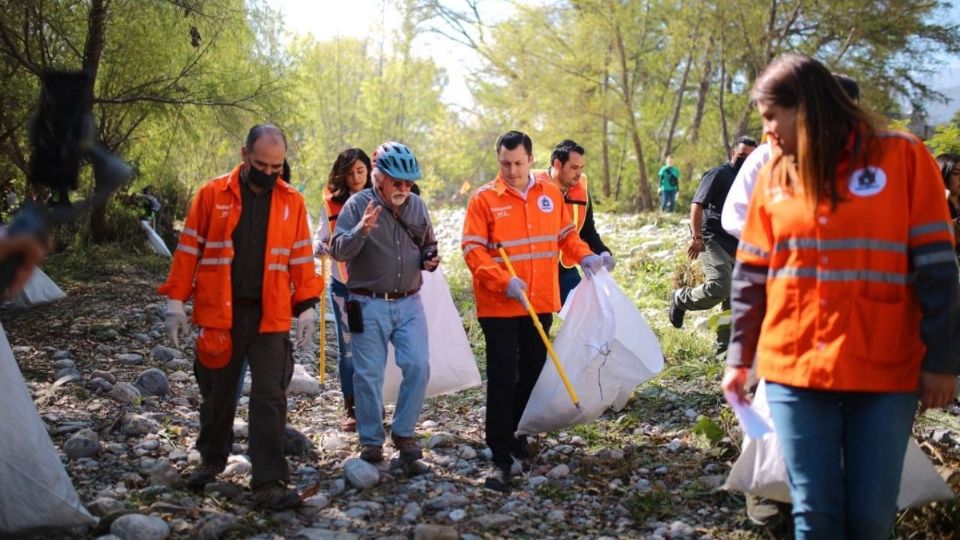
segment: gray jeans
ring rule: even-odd
[[[731,291],[731,280],[734,263],[734,258],[717,243],[710,240],[705,240],[705,249],[699,256],[705,277],[705,282],[697,287],[683,287],[676,293],[677,306],[687,311],[707,310],[719,304],[724,302],[724,309],[728,308]]]

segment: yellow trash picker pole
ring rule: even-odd
[[[319,332],[318,357],[319,355],[319,376],[320,384],[325,384],[326,374],[326,309],[327,271],[327,255],[321,255],[321,265],[322,287],[320,295]]]
[[[545,346],[575,407],[580,410],[580,403],[578,397],[567,376],[538,317],[526,295],[525,291],[521,290],[523,302]],[[500,242],[496,247],[501,257],[505,263],[509,272],[514,277],[518,277],[504,248]]]

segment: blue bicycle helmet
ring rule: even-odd
[[[386,174],[398,180],[415,181],[421,178],[420,169],[416,158],[410,149],[405,144],[394,142],[386,142],[377,149],[376,156],[376,167]]]

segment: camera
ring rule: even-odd
[[[421,256],[421,268],[424,268],[425,262],[434,258],[438,256],[438,249],[435,244],[427,247],[423,249]]]

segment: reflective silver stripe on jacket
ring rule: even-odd
[[[232,258],[204,258],[200,260],[200,265],[227,265],[231,264]]]
[[[770,269],[769,278],[814,278],[821,282],[850,282],[865,281],[905,285],[913,282],[913,276],[888,272],[883,272],[864,270],[820,270],[813,268],[784,267],[777,269]]]
[[[182,231],[182,234],[194,237],[198,240],[198,243],[203,244],[206,240],[200,236],[196,230],[192,228],[184,227]]]
[[[952,233],[952,224],[944,221],[936,221],[913,227],[909,230],[909,237],[912,238],[918,236],[935,232],[948,232]]]
[[[271,248],[271,254],[274,255],[289,255],[291,254],[291,250],[286,248]]]
[[[465,255],[469,252],[476,249],[482,249],[483,246],[472,244],[470,245],[464,246],[462,249],[464,255]]]
[[[765,259],[769,257],[769,253],[753,245],[741,240],[738,245],[738,249],[755,256],[761,258]]]
[[[461,243],[467,243],[471,242],[476,243],[483,245],[488,245],[488,240],[487,238],[471,235],[467,235],[462,237]]]
[[[312,242],[308,239],[304,240],[301,240],[296,242],[292,245],[292,249],[298,249],[306,246],[310,246]]]
[[[314,259],[312,255],[310,256],[300,257],[296,258],[292,258],[288,260],[289,265],[300,265],[309,263],[312,264],[314,263]]]
[[[812,238],[792,238],[781,242],[775,246],[775,251],[781,251],[791,249],[816,249],[822,251],[853,249],[863,249],[901,253],[906,253],[908,247],[905,243],[865,238],[852,238],[827,240]]]
[[[524,254],[520,254],[513,256],[509,256],[510,261],[520,261],[550,258],[555,258],[559,255],[558,251],[553,251]],[[503,258],[496,255],[493,259],[497,263],[503,262]]]
[[[176,249],[194,255],[199,255],[199,250],[191,246],[188,246],[181,243],[177,247]]]
[[[519,239],[500,242],[500,243],[504,248],[513,247],[535,243],[544,242],[553,242],[557,241],[557,235],[543,235],[539,236]],[[498,243],[494,243],[487,243],[487,247],[491,249],[496,249]]]
[[[287,265],[281,264],[269,264],[267,268],[268,270],[279,271],[287,272],[289,270],[288,269]]]
[[[208,248],[232,248],[234,243],[230,240],[226,241],[218,242],[209,242],[204,245]]]
[[[914,267],[920,267],[940,263],[956,261],[956,254],[951,250],[948,251],[941,251],[914,256],[912,260]]]

